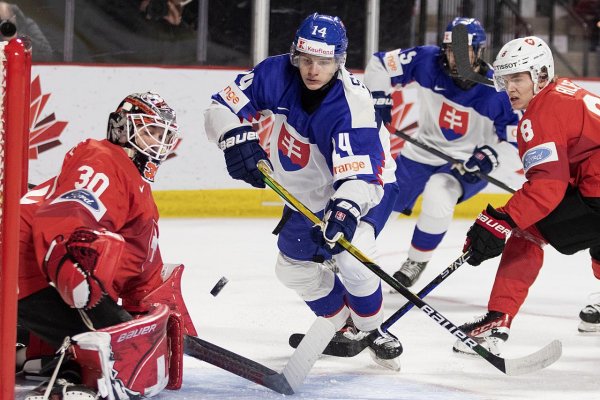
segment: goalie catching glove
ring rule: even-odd
[[[504,213],[502,208],[497,210],[488,204],[487,208],[480,213],[476,220],[467,233],[467,237],[463,248],[463,252],[472,249],[472,256],[468,259],[468,263],[475,266],[479,265],[484,261],[502,254],[507,236],[516,225],[508,214]]]
[[[349,242],[351,242],[355,233],[361,213],[360,208],[355,202],[346,199],[338,198],[329,201],[325,209],[324,224],[322,231],[320,226],[315,227],[316,231],[313,235],[313,237],[317,243],[325,248],[330,254],[338,254],[345,249],[336,242],[343,236]]]
[[[43,269],[47,279],[57,290],[64,301],[72,307],[77,308],[90,309],[97,305],[105,295],[109,295],[116,301],[114,293],[110,295],[113,278],[125,244],[123,237],[117,234],[104,230],[99,231],[86,228],[77,228],[66,241],[62,235],[57,236],[50,244],[43,263]]]
[[[265,188],[262,173],[258,170],[257,165],[258,161],[262,160],[266,160],[272,168],[266,152],[259,143],[259,134],[248,127],[239,127],[231,130],[224,134],[223,139],[219,142],[219,146],[224,152],[227,169],[230,176],[235,179],[242,180],[255,187],[260,188]]]

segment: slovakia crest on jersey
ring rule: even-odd
[[[439,125],[444,136],[449,141],[455,140],[462,137],[467,133],[469,121],[469,111],[461,111],[448,104],[443,101],[439,117]]]
[[[310,144],[304,141],[307,140],[296,133],[292,133],[293,128],[284,123],[281,128],[277,142],[278,153],[281,164],[286,171],[297,171],[307,166],[310,156]]]

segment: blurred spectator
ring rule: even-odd
[[[140,9],[148,20],[153,20],[157,21],[164,20],[170,24],[176,26],[183,24],[192,28],[197,29],[198,11],[198,1],[194,0],[142,0],[140,4]]]
[[[75,26],[74,51],[77,56],[76,61],[85,62],[137,63],[148,64],[191,64],[195,63],[196,47],[196,33],[184,19],[183,15],[187,8],[198,1],[188,4],[183,0],[86,0],[77,2],[75,9]]]
[[[7,41],[18,35],[28,36],[31,40],[32,44],[32,59],[35,61],[51,61],[53,58],[53,49],[35,21],[24,14],[17,5],[5,2],[0,2],[0,20],[4,21],[8,21],[16,26],[16,31],[13,35],[5,36],[0,32],[0,40]]]
[[[574,10],[583,18],[588,25],[590,33],[590,51],[596,51],[599,44],[600,34],[600,0],[578,0],[574,6]]]

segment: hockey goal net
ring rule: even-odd
[[[31,52],[27,39],[18,38],[8,42],[0,42],[0,117],[0,294],[0,352],[2,360],[0,371],[0,399],[14,399],[15,373],[15,354],[17,309],[19,244],[19,227],[20,221],[19,200],[27,188],[29,120],[30,100]]]

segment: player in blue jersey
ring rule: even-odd
[[[468,199],[483,189],[487,182],[478,178],[473,172],[490,173],[502,162],[509,160],[514,164],[517,159],[515,145],[506,143],[507,134],[517,127],[518,117],[512,109],[508,97],[503,93],[497,93],[494,88],[464,80],[458,76],[451,46],[452,27],[462,23],[468,28],[470,61],[474,70],[486,77],[492,76],[491,67],[482,60],[486,39],[485,31],[477,19],[457,17],[446,27],[442,46],[424,46],[374,53],[365,70],[365,83],[372,92],[379,117],[386,123],[391,122],[391,103],[390,94],[393,87],[406,85],[414,81],[418,84],[419,102],[419,127],[414,137],[428,146],[436,148],[458,160],[465,160],[461,168],[456,168],[435,155],[407,142],[396,160],[397,165],[396,176],[401,191],[393,210],[409,215],[419,194],[423,194],[422,211],[416,223],[406,261],[393,276],[406,286],[412,286],[420,276],[446,232],[452,219],[455,205]]]
[[[289,191],[324,220],[324,230],[317,229],[299,213],[286,206],[279,227],[276,274],[283,284],[296,291],[316,315],[328,318],[342,334],[355,339],[367,338],[376,362],[393,369],[399,368],[398,358],[403,349],[397,338],[379,329],[383,318],[381,280],[335,243],[342,235],[372,258],[376,256],[375,240],[389,216],[398,193],[394,175],[395,165],[389,151],[389,135],[383,126],[377,123],[371,96],[367,88],[344,67],[347,45],[346,30],[340,18],[315,13],[304,20],[297,31],[289,54],[269,57],[250,70],[239,75],[234,81],[212,97],[212,103],[205,113],[205,127],[208,138],[223,150],[229,175],[257,187],[266,187],[255,164],[262,159],[269,159],[274,171],[274,177]],[[262,115],[274,117],[272,133],[269,140],[269,155],[259,144],[258,137],[249,123]],[[339,277],[323,264],[333,258],[340,271]],[[355,330],[347,330],[347,320],[354,322]]]

